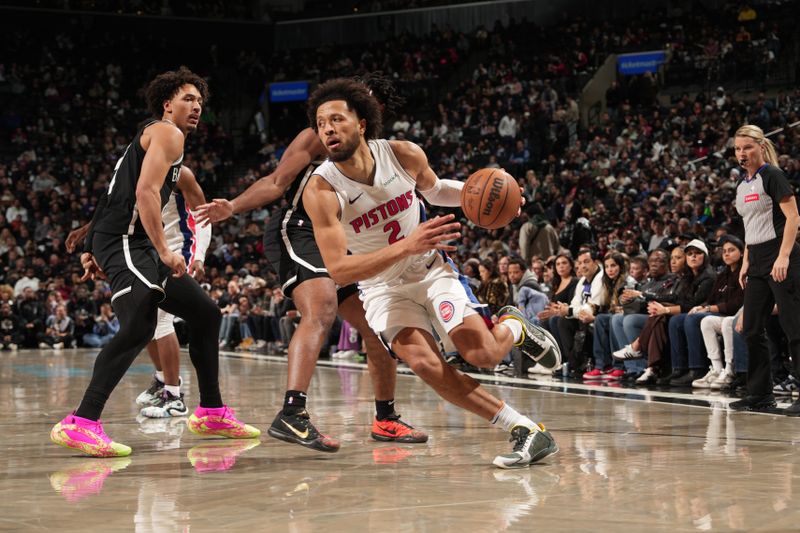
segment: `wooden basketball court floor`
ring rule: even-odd
[[[342,448],[337,454],[324,454],[274,440],[265,433],[282,400],[287,367],[280,357],[221,357],[223,396],[242,419],[263,429],[260,441],[205,440],[188,432],[182,419],[136,421],[135,396],[149,384],[151,369],[143,353],[112,396],[103,418],[109,435],[135,449],[130,458],[92,459],[51,444],[47,436],[52,425],[77,405],[90,376],[95,352],[84,350],[4,352],[0,354],[0,424],[2,435],[0,483],[0,531],[284,531],[296,533],[327,531],[483,531],[787,531],[799,529],[800,420],[778,416],[727,412],[725,397],[637,391],[489,377],[491,391],[548,426],[561,448],[558,455],[525,470],[498,470],[490,464],[495,454],[510,450],[506,433],[442,401],[414,375],[398,377],[397,406],[406,419],[431,433],[427,444],[405,445],[373,442],[368,435],[374,407],[368,375],[362,365],[320,362],[310,392],[310,411],[320,430],[342,439]],[[192,409],[198,397],[190,372],[184,371]]]

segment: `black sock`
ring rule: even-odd
[[[376,418],[379,420],[384,420],[388,418],[394,414],[394,399],[381,401],[382,400],[375,400],[376,410]]]
[[[283,412],[286,416],[297,414],[305,409],[307,396],[305,392],[293,390],[286,390],[283,408]]]

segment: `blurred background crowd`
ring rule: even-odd
[[[207,197],[231,198],[274,169],[291,138],[306,126],[302,104],[267,104],[269,83],[291,80],[319,81],[380,71],[391,79],[406,103],[385,121],[385,136],[419,143],[439,177],[463,180],[480,167],[503,168],[518,179],[527,201],[522,216],[504,229],[489,231],[467,224],[453,258],[481,301],[494,311],[507,304],[517,305],[555,334],[568,365],[560,371],[564,378],[681,386],[738,387],[746,366],[746,352],[724,341],[729,321],[707,334],[704,318],[733,317],[738,310],[736,291],[727,283],[741,253],[742,223],[732,204],[741,171],[732,156],[732,134],[740,124],[755,124],[769,132],[793,187],[800,179],[798,62],[800,43],[791,15],[798,2],[725,3],[713,9],[701,2],[677,2],[603,20],[566,12],[546,25],[515,17],[461,31],[434,21],[426,32],[398,31],[394,38],[372,43],[289,48],[265,45],[246,33],[233,44],[215,24],[290,19],[334,10],[324,2],[307,2],[303,14],[272,12],[264,2],[91,1],[41,0],[6,8],[0,39],[5,54],[0,60],[0,329],[4,349],[102,346],[117,329],[107,284],[82,281],[77,255],[65,251],[66,234],[89,221],[122,152],[146,114],[140,88],[156,73],[185,64],[208,78],[212,94],[198,132],[189,140],[185,162],[195,173]],[[282,206],[272,204],[215,226],[202,283],[226,315],[220,335],[220,347],[278,352],[286,346],[299,318],[263,255],[263,226]],[[613,76],[595,111],[583,114],[579,103],[611,55],[648,50],[667,50],[667,62],[655,73]],[[778,326],[770,335],[778,387],[794,386],[784,366],[786,355]],[[335,2],[341,13],[385,12],[391,18],[396,2]],[[341,335],[338,324],[331,334],[332,354],[358,353],[358,341]],[[659,325],[647,322],[664,303],[680,304],[683,318]],[[536,374],[513,355],[497,371]],[[144,31],[119,31],[119,27],[138,24],[134,16],[161,17]],[[431,7],[449,2],[403,2],[403,6]],[[43,24],[17,24],[23,18],[37,17]],[[713,357],[732,363],[718,370]]]

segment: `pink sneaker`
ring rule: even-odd
[[[602,375],[601,379],[609,381],[618,381],[622,379],[625,375],[625,371],[621,369],[616,369],[616,368],[607,372]]]
[[[83,418],[70,414],[52,428],[50,437],[53,442],[62,446],[80,451],[94,457],[123,457],[131,454],[131,447],[115,442],[103,431],[102,422]]]
[[[189,430],[195,434],[207,436],[221,436],[229,438],[237,439],[258,438],[261,433],[259,429],[241,422],[234,416],[234,412],[226,406],[218,408],[205,408],[198,406],[187,422]]]
[[[600,369],[596,368],[592,370],[585,372],[582,376],[584,380],[597,380],[602,378],[603,377],[603,373]]]

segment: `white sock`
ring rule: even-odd
[[[516,426],[523,426],[535,431],[539,431],[540,430],[539,426],[526,416],[521,414],[504,402],[503,406],[493,418],[491,424],[500,424],[505,431],[511,431],[512,428]]]
[[[180,385],[166,385],[165,383],[164,390],[168,392],[172,395],[176,397],[180,397]]]
[[[515,319],[510,318],[505,320],[498,325],[505,326],[511,331],[513,339],[515,344],[520,342],[523,337],[523,327],[520,321]]]
[[[711,360],[712,368],[715,373],[719,374],[723,369],[722,361],[719,359],[713,359]]]
[[[155,375],[156,379],[163,383],[164,383],[164,378],[163,371],[156,370]]]

